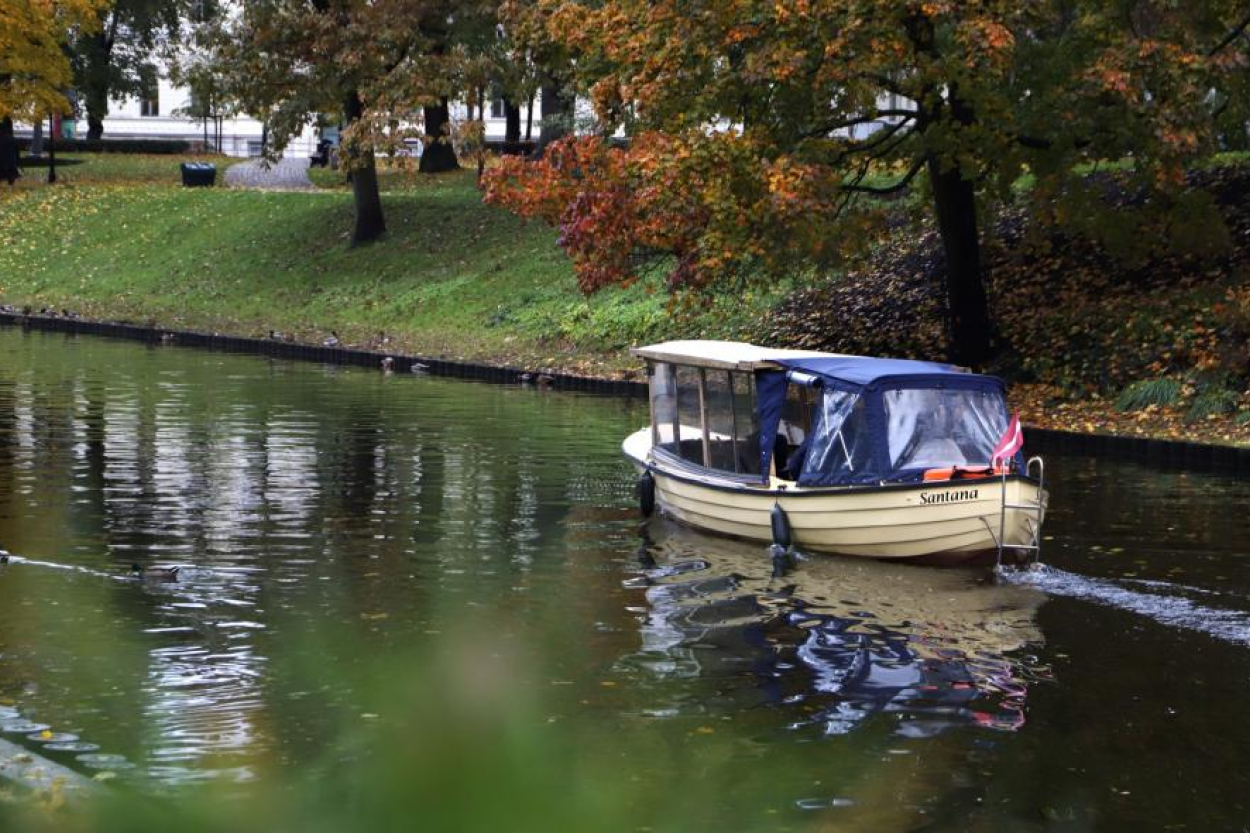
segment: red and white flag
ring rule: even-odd
[[[1023,447],[1023,436],[1019,420],[1018,411],[1012,417],[1005,432],[994,449],[991,459],[991,466],[996,467],[1007,462]]]

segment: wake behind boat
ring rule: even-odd
[[[649,513],[653,505],[681,522],[712,532],[810,550],[860,556],[959,563],[1036,552],[1046,503],[1038,457],[1024,464],[1018,420],[1008,417],[1003,382],[946,364],[777,349],[726,341],[673,341],[632,350],[647,362],[652,424],[625,439],[622,450],[639,471],[643,510]]]

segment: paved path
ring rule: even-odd
[[[225,176],[226,185],[232,187],[274,190],[305,190],[315,188],[308,176],[309,159],[303,158],[285,158],[275,163],[269,163],[267,167],[264,160],[257,159],[238,164],[227,169]]]

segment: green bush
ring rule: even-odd
[[[1164,407],[1176,404],[1180,398],[1182,386],[1177,380],[1165,378],[1141,380],[1129,385],[1121,392],[1115,403],[1117,409],[1121,411],[1141,410],[1151,405]]]
[[[128,153],[170,155],[191,153],[191,143],[184,140],[158,139],[106,139],[96,140],[74,139],[59,139],[54,142],[45,141],[44,148],[51,146],[58,152]],[[17,139],[19,150],[28,151],[31,143],[29,139]]]
[[[1197,420],[1204,419],[1209,416],[1230,414],[1236,410],[1240,399],[1239,394],[1224,388],[1217,387],[1204,390],[1193,400],[1186,417],[1191,420]]]

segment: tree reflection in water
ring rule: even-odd
[[[794,713],[787,723],[795,731],[845,735],[875,717],[888,716],[900,737],[927,737],[959,725],[1014,732],[1024,725],[1028,684],[1049,674],[1028,651],[1043,641],[1033,618],[1045,595],[1029,588],[996,585],[981,571],[929,568],[820,555],[808,559],[784,577],[774,579],[766,553],[760,546],[702,535],[657,518],[641,528],[640,572],[626,584],[643,592],[647,604],[640,616],[641,650],[622,661],[659,677],[711,681],[742,708],[776,706]],[[689,702],[657,707],[657,713],[681,712]]]

